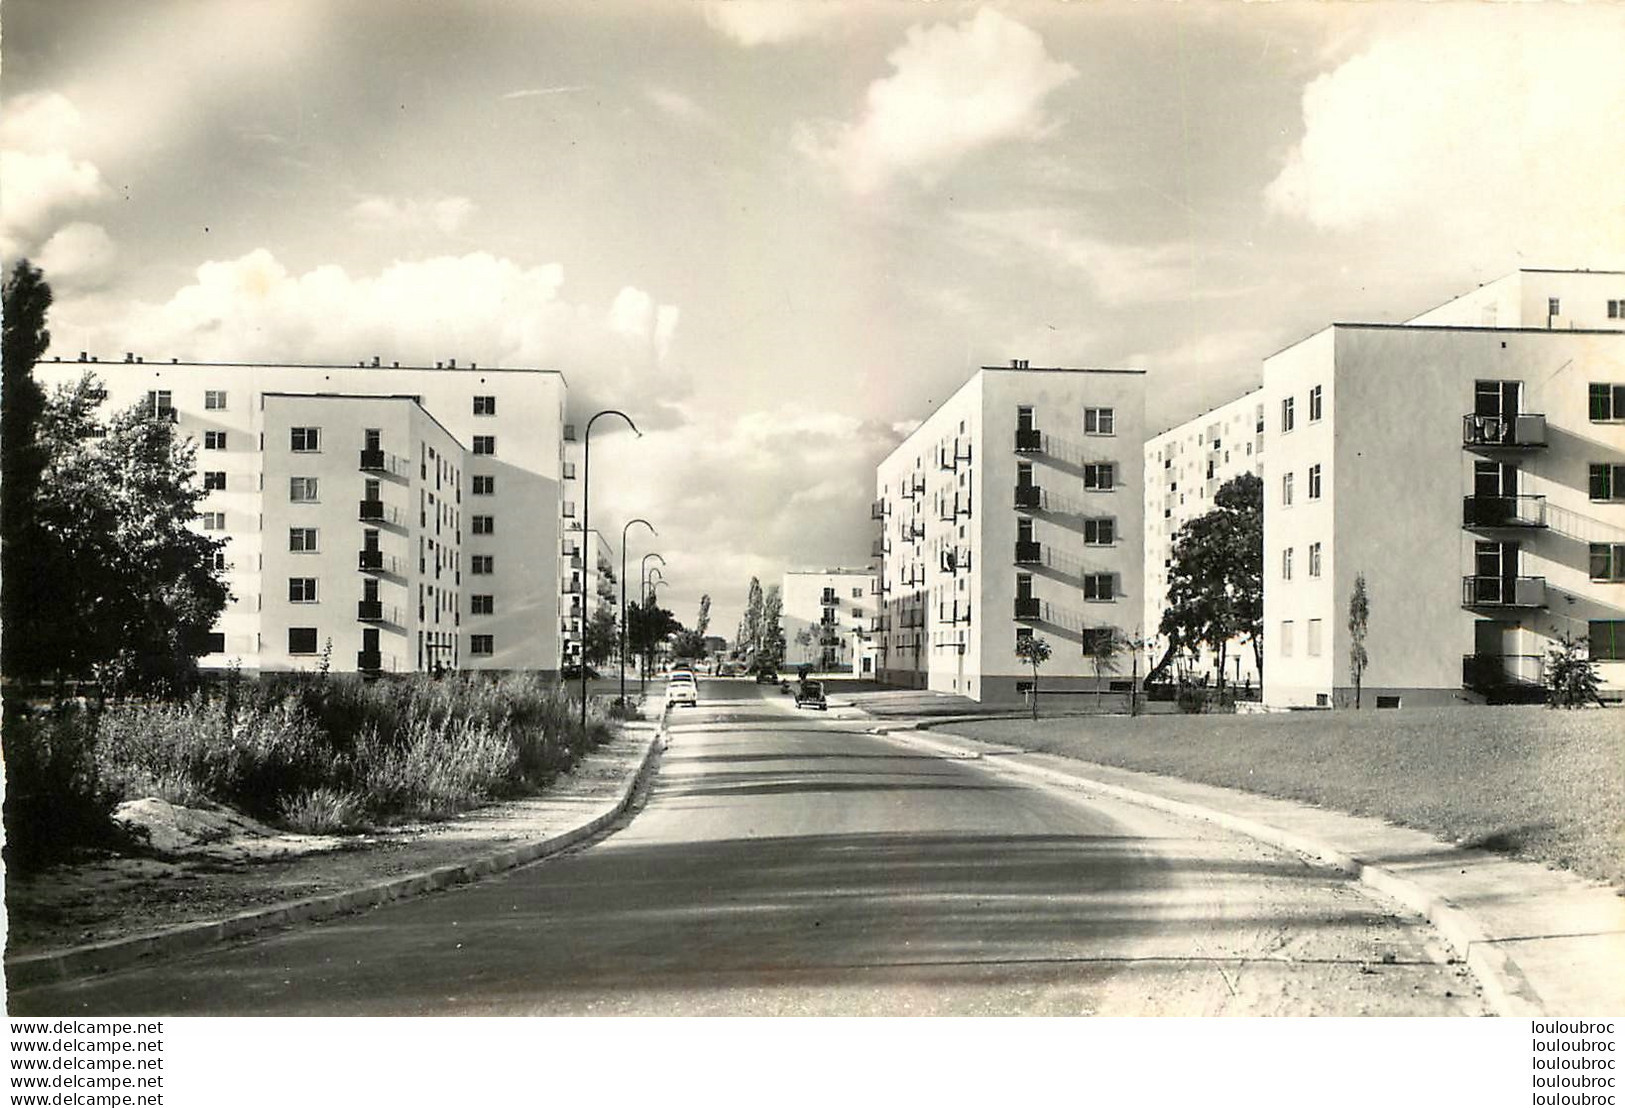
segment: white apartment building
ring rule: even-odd
[[[873,637],[880,619],[879,580],[874,568],[852,569],[838,567],[815,570],[794,570],[785,572],[781,588],[783,604],[782,624],[786,641],[785,666],[809,665],[818,672],[845,672],[861,677],[874,677],[877,653]]]
[[[1015,653],[1018,639],[1037,635],[1051,643],[1052,657],[1040,670],[1040,689],[1055,692],[1095,690],[1098,677],[1084,645],[1108,628],[1128,640],[1142,637],[1144,493],[1137,485],[1143,456],[1145,378],[1142,370],[1035,368],[1020,360],[1007,367],[984,367],[925,419],[878,467],[872,515],[882,530],[876,544],[883,609],[877,622],[880,679],[890,684],[955,693],[984,701],[1011,701],[1026,694],[1031,670]],[[1128,680],[1130,666],[1125,655],[1121,674],[1102,673],[1099,681]]]
[[[1186,523],[1214,509],[1214,496],[1227,481],[1244,474],[1263,475],[1265,413],[1261,391],[1254,390],[1148,439],[1144,445],[1145,591],[1142,625],[1145,629],[1148,664],[1153,665],[1163,657],[1167,645],[1157,632],[1167,605],[1168,573],[1172,564],[1175,536]],[[1240,636],[1227,645],[1224,681],[1261,688],[1253,643]],[[1217,654],[1204,647],[1194,662],[1195,674],[1205,674],[1217,685]]]
[[[1535,694],[1548,648],[1563,634],[1587,640],[1611,698],[1625,690],[1625,273],[1523,270],[1402,324],[1337,323],[1265,360],[1265,699],[1279,706],[1336,705],[1352,700],[1348,603],[1356,576],[1363,574],[1371,601],[1364,686],[1367,705],[1517,700]]]
[[[79,362],[42,361],[35,372],[43,386],[72,385],[89,370],[106,390],[105,414],[143,402],[174,421],[179,434],[195,441],[204,499],[198,526],[228,541],[220,560],[233,596],[214,634],[214,650],[200,662],[211,669],[238,663],[247,672],[314,669],[326,658],[334,671],[384,672],[434,669],[557,670],[562,654],[560,583],[565,381],[557,371],[458,368],[455,362],[430,367],[230,364],[208,363],[99,362],[81,354]]]

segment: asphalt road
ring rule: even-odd
[[[640,811],[593,844],[480,884],[93,981],[12,994],[12,1013],[335,1014],[967,1014],[1480,1014],[1473,985],[1424,925],[1378,906],[1347,880],[1210,826],[1031,786],[870,733],[852,711],[797,712],[775,687],[704,679],[701,707],[678,712],[658,774]]]

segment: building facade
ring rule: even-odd
[[[1032,672],[1016,653],[1018,640],[1039,635],[1051,643],[1052,657],[1041,669],[1040,688],[1049,692],[1085,691],[1130,676],[1127,653],[1098,670],[1089,650],[1108,631],[1120,641],[1142,639],[1144,495],[1139,485],[1144,441],[1144,373],[1140,370],[1033,368],[1016,361],[1010,367],[984,367],[923,421],[878,467],[872,516],[881,531],[873,551],[880,560],[881,610],[876,621],[879,677],[888,684],[954,693],[985,701],[1009,701],[1025,696]]]
[[[558,372],[456,366],[414,367],[168,363],[95,361],[82,354],[78,362],[44,361],[35,369],[42,386],[72,385],[89,370],[105,390],[104,414],[141,403],[175,423],[178,434],[195,442],[203,497],[199,527],[226,542],[221,561],[233,598],[222,617],[204,667],[239,665],[247,672],[308,669],[324,664],[337,671],[393,672],[441,668],[554,671],[562,658],[561,589],[565,382]]]
[[[1369,599],[1363,696],[1376,706],[1515,700],[1536,697],[1547,652],[1564,635],[1586,641],[1611,698],[1625,692],[1625,337],[1625,274],[1524,270],[1399,325],[1337,323],[1264,361],[1262,396],[1265,407],[1265,699],[1277,706],[1338,705],[1352,701],[1350,600],[1356,578],[1363,577]]]
[[[785,666],[809,665],[818,672],[839,672],[871,678],[875,675],[876,651],[873,638],[880,615],[877,573],[873,568],[855,569],[839,568],[787,571],[782,579],[782,624],[786,642]]]

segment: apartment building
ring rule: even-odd
[[[83,353],[78,361],[43,361],[35,370],[43,386],[71,385],[90,370],[107,390],[104,413],[146,403],[195,443],[202,487],[199,527],[228,541],[220,560],[233,595],[202,665],[260,671],[311,669],[326,662],[335,671],[394,672],[436,668],[556,671],[563,653],[560,583],[565,382],[558,372],[440,364],[432,367],[233,364],[94,360]]]
[[[1165,608],[1175,537],[1186,523],[1212,510],[1217,492],[1227,481],[1244,474],[1263,477],[1265,411],[1260,390],[1254,390],[1148,439],[1144,446],[1145,592],[1141,626],[1145,629],[1148,660],[1153,666],[1165,653],[1166,642],[1157,633]],[[1257,689],[1261,687],[1253,644],[1240,636],[1227,645],[1224,681]],[[1218,654],[1204,647],[1190,663],[1192,676],[1203,675],[1218,684]]]
[[[1265,408],[1265,699],[1278,706],[1337,705],[1352,700],[1348,607],[1356,576],[1364,575],[1370,604],[1363,685],[1367,703],[1380,706],[1516,700],[1537,695],[1544,657],[1560,635],[1586,640],[1611,698],[1625,689],[1625,273],[1521,270],[1402,324],[1337,323],[1264,360],[1262,395]]]
[[[586,623],[601,609],[608,608],[619,619],[618,577],[609,545],[599,528],[591,528],[584,540],[578,520],[566,519],[564,542],[565,566],[561,580],[561,626],[564,631],[563,656],[567,664],[577,664],[582,656]],[[567,461],[571,469],[566,485],[567,492],[573,488],[573,465]]]
[[[1033,368],[1018,360],[1007,367],[982,367],[878,466],[872,516],[881,530],[873,551],[880,562],[881,611],[876,622],[879,679],[890,684],[955,693],[983,701],[1012,701],[1026,694],[1032,674],[1016,653],[1018,640],[1039,635],[1052,644],[1052,659],[1041,669],[1041,689],[1054,692],[1094,690],[1099,683],[1128,679],[1127,656],[1121,674],[1097,673],[1085,647],[1108,630],[1131,640],[1142,636],[1144,501],[1139,482],[1144,444],[1144,372],[1130,369]]]
[[[809,665],[818,672],[843,672],[862,677],[874,677],[878,652],[874,640],[880,620],[879,579],[874,568],[853,569],[836,567],[814,570],[795,570],[784,573],[781,589],[787,666]]]

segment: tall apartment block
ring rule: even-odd
[[[1544,657],[1560,635],[1586,640],[1610,698],[1625,691],[1625,273],[1522,270],[1402,324],[1337,323],[1265,360],[1265,699],[1275,706],[1330,705],[1351,701],[1349,602],[1356,576],[1364,575],[1370,600],[1364,694],[1375,705],[1519,700],[1537,695]]]
[[[553,671],[559,667],[569,615],[561,622],[561,583],[569,574],[562,533],[566,384],[556,371],[437,367],[149,363],[127,354],[123,363],[102,363],[82,355],[78,362],[44,361],[35,368],[42,386],[71,385],[91,370],[107,392],[104,414],[142,403],[195,443],[204,497],[199,526],[228,541],[220,559],[233,597],[215,630],[206,668],[239,664],[248,672],[315,668],[326,657],[334,671],[393,672],[443,668]]]
[[[984,701],[1011,701],[1023,696],[1032,674],[1015,652],[1019,639],[1039,635],[1051,643],[1052,658],[1040,671],[1040,688],[1060,692],[1094,689],[1098,678],[1084,646],[1109,628],[1128,638],[1140,637],[1144,498],[1138,485],[1144,438],[1144,372],[1126,369],[1031,368],[1020,360],[1007,367],[984,367],[970,378],[879,465],[872,514],[881,531],[876,543],[882,607],[877,624],[880,679],[889,684],[955,693]]]
[[[1167,605],[1168,581],[1177,533],[1186,523],[1212,510],[1217,492],[1228,481],[1245,473],[1262,477],[1265,437],[1265,412],[1261,393],[1257,389],[1148,439],[1144,446],[1145,590],[1142,624],[1151,658],[1161,659],[1166,645],[1157,632]],[[1240,636],[1227,645],[1225,681],[1261,687],[1253,644]],[[1205,647],[1194,661],[1195,672],[1217,682],[1218,657]]]
[[[786,665],[808,664],[820,672],[846,671],[858,676],[875,676],[877,653],[874,637],[882,620],[879,602],[879,579],[874,569],[836,568],[786,571],[782,583],[783,621],[786,643]]]

